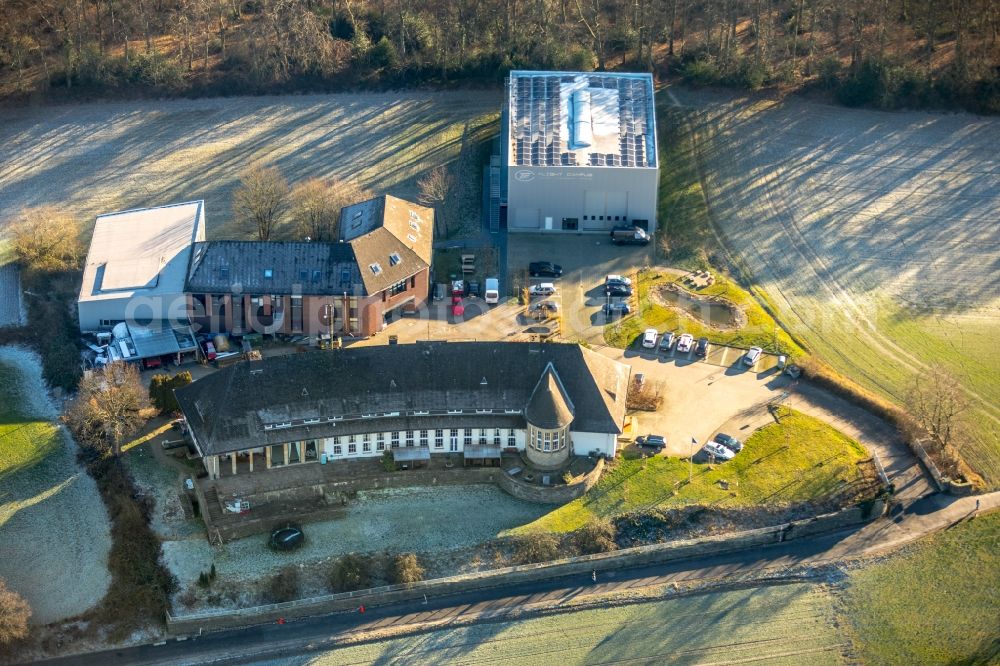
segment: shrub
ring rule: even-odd
[[[392,452],[387,449],[383,454],[381,458],[381,462],[384,469],[388,472],[392,472],[397,471],[396,463],[395,463]]]
[[[594,520],[572,533],[572,544],[580,554],[593,554],[613,551],[619,548],[616,541],[617,529],[609,522],[601,520]]]
[[[149,390],[149,398],[154,407],[162,414],[176,412],[180,409],[173,391],[189,384],[193,381],[190,371],[183,371],[171,376],[164,374],[156,374],[151,378]]]
[[[329,582],[332,590],[336,592],[352,591],[366,588],[370,586],[371,574],[371,568],[369,559],[353,553],[342,557],[334,564],[330,574]]]
[[[279,603],[293,600],[298,597],[300,589],[300,578],[298,568],[291,567],[282,570],[268,581],[265,591],[265,595],[269,603]]]
[[[681,76],[689,83],[696,86],[703,85],[711,85],[718,82],[721,77],[720,71],[716,64],[710,59],[706,57],[684,63],[681,69]]]
[[[539,532],[517,537],[514,542],[514,550],[512,561],[516,564],[530,564],[554,560],[560,557],[560,540],[553,534]]]
[[[818,78],[821,85],[826,88],[832,90],[839,86],[842,67],[840,60],[833,56],[827,56],[818,63]]]
[[[399,56],[396,47],[387,37],[383,36],[368,52],[369,63],[375,68],[382,68],[391,70],[396,69],[399,65]]]
[[[389,574],[390,579],[393,583],[400,584],[408,584],[417,582],[424,579],[425,570],[420,564],[416,554],[412,553],[404,553],[398,555],[393,559]]]
[[[7,645],[28,635],[28,622],[32,613],[30,606],[21,595],[7,587],[4,580],[0,578],[0,646]]]

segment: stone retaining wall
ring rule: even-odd
[[[394,585],[362,591],[336,594],[284,603],[233,610],[177,616],[167,615],[167,629],[172,634],[179,635],[276,621],[279,617],[290,618],[312,616],[353,609],[361,605],[384,605],[420,599],[425,595],[437,596],[541,580],[648,565],[755,548],[843,528],[880,517],[886,511],[886,501],[876,500],[869,511],[856,507],[806,520],[736,533],[629,548],[609,553],[568,558],[540,564],[518,566],[446,578],[435,579],[407,585]]]
[[[546,486],[528,483],[504,473],[499,474],[497,485],[507,493],[519,499],[536,503],[551,504],[565,504],[581,496],[591,489],[599,480],[603,472],[605,463],[603,459],[599,459],[594,468],[588,473],[576,478],[572,483],[564,485]]]

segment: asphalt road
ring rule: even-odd
[[[285,625],[270,624],[171,639],[159,645],[147,645],[38,662],[57,665],[124,664],[236,664],[307,655],[344,644],[347,634],[363,631],[412,628],[425,622],[481,621],[530,607],[556,607],[579,597],[678,582],[720,579],[735,580],[757,576],[769,570],[775,573],[794,567],[813,566],[893,548],[935,530],[970,519],[978,500],[982,501],[982,511],[1000,508],[1000,493],[976,497],[960,498],[934,494],[897,508],[889,517],[861,527],[777,545],[700,559],[598,573],[596,584],[587,576],[577,576],[432,598],[425,605],[421,601],[367,608],[365,613],[351,612],[289,621]]]

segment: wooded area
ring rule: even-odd
[[[5,97],[25,96],[31,92],[132,90],[196,94],[338,89],[367,85],[498,83],[510,68],[569,69],[624,68],[656,71],[659,76],[679,75],[697,84],[721,84],[755,89],[765,85],[825,87],[846,103],[885,106],[961,105],[983,111],[1000,111],[1000,0],[440,0],[5,0],[0,6],[0,92]]]

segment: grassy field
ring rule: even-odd
[[[309,663],[319,666],[369,664],[516,664],[547,666],[551,664],[586,664],[739,663],[746,661],[769,664],[818,666],[843,663],[841,655],[845,646],[832,623],[831,599],[815,586],[798,584],[714,593],[632,605],[575,611],[517,621],[475,624],[471,626],[439,630],[367,644],[336,649],[309,657]],[[302,657],[268,662],[269,664],[303,664]]]
[[[869,456],[862,445],[817,419],[792,410],[782,410],[780,422],[766,426],[753,433],[746,441],[743,451],[731,461],[715,465],[713,470],[707,465],[694,465],[693,481],[688,485],[689,464],[676,458],[661,457],[619,460],[586,495],[557,509],[516,531],[547,530],[561,533],[578,529],[594,518],[606,518],[631,511],[689,504],[724,506],[747,506],[765,503],[796,502],[826,497],[844,485],[860,479],[861,475],[856,463]],[[722,490],[719,480],[729,481],[729,490]]]
[[[1000,622],[997,614],[1000,607],[1000,553],[1000,513],[985,515],[924,540],[887,560],[851,572],[848,586],[837,602],[838,611],[845,619],[858,653],[867,664],[1000,664]]]
[[[56,414],[43,384],[37,359],[27,352],[8,347],[0,347],[0,578],[6,579],[10,587],[24,595],[33,609],[33,620],[42,624],[80,613],[100,600],[108,586],[107,557],[109,540],[107,516],[93,480],[75,463],[76,447],[53,422]]]
[[[604,336],[608,345],[625,348],[635,343],[646,327],[654,327],[661,331],[677,331],[690,333],[697,338],[703,336],[715,343],[746,347],[757,345],[769,351],[794,356],[801,354],[802,350],[795,343],[774,321],[753,297],[732,280],[716,273],[716,283],[695,292],[702,296],[711,296],[723,298],[741,310],[746,318],[746,324],[735,330],[722,330],[709,326],[701,320],[679,309],[667,307],[651,299],[651,291],[671,281],[681,284],[680,277],[648,271],[639,273],[637,289],[638,306],[636,314],[606,326]]]

